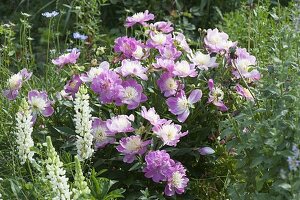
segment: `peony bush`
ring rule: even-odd
[[[48,180],[52,188],[47,195],[54,199],[62,199],[97,198],[97,194],[93,191],[93,185],[90,181],[91,173],[107,168],[107,172],[117,170],[136,174],[144,189],[149,187],[155,192],[169,196],[182,195],[188,191],[190,180],[200,178],[194,172],[201,163],[198,158],[214,154],[216,148],[226,144],[226,138],[219,138],[218,122],[237,110],[246,101],[255,104],[256,100],[253,90],[256,81],[260,80],[260,74],[256,67],[256,58],[235,42],[230,41],[227,34],[217,29],[208,29],[197,48],[191,48],[183,33],[177,32],[172,23],[165,21],[154,22],[155,16],[147,10],[128,17],[124,25],[133,34],[115,38],[112,55],[108,60],[96,59],[90,64],[81,57],[85,52],[86,45],[72,46],[69,51],[53,54],[49,66],[61,80],[68,79],[59,91],[47,91],[43,88],[31,88],[27,96],[22,89],[23,83],[30,85],[32,72],[26,68],[11,76],[3,93],[14,104],[23,99],[16,117],[16,140],[20,163],[24,164],[27,160],[35,168],[45,168],[46,174],[45,184]],[[75,162],[75,177],[67,173],[57,151],[69,154]],[[85,41],[89,37],[78,32],[72,34],[75,40]],[[47,137],[42,138],[34,135],[33,130],[45,129]],[[43,144],[47,146],[47,157],[42,156],[37,152],[44,151]],[[112,176],[110,178],[121,182],[122,177]],[[52,18],[60,13],[43,15]],[[57,137],[52,132],[65,133]],[[83,173],[81,165],[85,166],[84,171],[89,173]],[[193,165],[189,161],[191,155],[193,159]]]

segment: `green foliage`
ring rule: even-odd
[[[232,199],[299,199],[299,186],[300,180],[299,171],[294,173],[288,169],[287,157],[292,155],[292,148],[293,144],[299,146],[300,140],[300,122],[299,118],[300,108],[299,100],[300,96],[299,86],[300,76],[300,69],[299,44],[300,34],[295,29],[294,18],[298,16],[297,9],[293,6],[286,8],[277,7],[269,11],[267,7],[260,5],[255,8],[250,10],[246,7],[242,10],[225,16],[225,22],[224,29],[241,41],[250,44],[249,46],[253,48],[253,52],[260,62],[261,69],[264,73],[257,90],[256,97],[258,100],[258,105],[245,105],[243,109],[237,111],[238,114],[223,122],[223,126],[222,137],[226,137],[228,149],[234,149],[236,154],[237,168],[236,182],[231,185],[228,190]],[[246,35],[251,35],[247,39]]]

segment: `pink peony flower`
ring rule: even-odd
[[[100,95],[99,98],[100,101],[105,104],[110,103],[117,100],[120,92],[123,88],[121,84],[122,84],[122,80],[119,75],[115,72],[111,70],[104,70],[102,73],[97,76],[92,80],[91,89],[96,93]]]
[[[208,54],[204,54],[199,51],[194,54],[192,53],[189,55],[188,56],[191,62],[200,69],[203,70],[208,70],[209,68],[213,68],[218,66],[218,63],[216,63],[216,57],[210,57],[210,55]]]
[[[177,115],[178,121],[183,122],[185,121],[190,113],[189,108],[194,106],[192,105],[197,102],[201,99],[202,95],[202,91],[198,89],[194,90],[193,90],[188,98],[186,96],[184,91],[183,90],[179,91],[176,97],[169,97],[167,100],[167,104],[169,108],[169,111],[175,115]]]
[[[120,74],[124,77],[126,77],[130,75],[133,75],[139,77],[143,80],[148,80],[148,78],[146,74],[147,70],[147,68],[143,67],[140,62],[141,61],[133,61],[126,59],[122,61],[122,66],[118,68],[115,69],[116,72]]]
[[[92,82],[94,78],[101,74],[103,72],[109,70],[109,68],[110,64],[106,61],[102,61],[98,67],[94,67],[90,68],[90,69],[87,73],[80,76],[80,79],[84,82]]]
[[[134,120],[134,115],[126,116],[128,115],[119,115],[111,118],[106,121],[106,125],[108,129],[108,130],[107,134],[111,135],[115,135],[116,133],[129,132],[133,132],[134,130],[135,129],[131,126],[131,122],[135,121]]]
[[[183,165],[179,162],[178,162],[173,166],[171,167],[171,171],[167,179],[167,184],[165,188],[164,193],[168,196],[173,196],[175,193],[180,194],[184,193],[186,188],[189,181],[189,180],[186,176],[186,170]]]
[[[175,60],[179,57],[180,57],[182,53],[175,48],[177,47],[171,46],[167,46],[159,48],[160,58],[170,60]]]
[[[182,133],[181,130],[181,126],[173,123],[171,120],[167,121],[167,122],[160,126],[156,126],[152,129],[155,134],[162,140],[164,145],[172,146],[176,146],[179,141],[180,138],[188,134],[188,131]]]
[[[159,79],[157,80],[157,84],[159,87],[162,93],[164,93],[164,96],[167,97],[174,95],[175,95],[180,86],[180,81],[176,80],[173,77],[175,76],[170,73],[166,72],[167,73],[163,73]]]
[[[75,47],[70,53],[64,54],[55,59],[52,60],[52,62],[54,65],[58,65],[60,69],[61,68],[65,65],[68,64],[72,63],[70,64],[75,64],[78,58],[79,58],[80,53]]]
[[[3,95],[10,100],[12,100],[16,99],[18,94],[19,94],[19,90],[20,90],[24,82],[28,80],[32,76],[32,72],[28,72],[26,68],[24,68],[16,74],[12,75],[8,80],[7,86],[8,84],[8,89],[7,89],[3,91]]]
[[[191,50],[186,40],[185,36],[181,33],[175,33],[174,36],[174,40],[177,41],[177,42],[179,46],[180,47],[185,51],[188,53],[192,52],[191,51]]]
[[[101,120],[102,119],[96,118],[94,118],[92,124],[92,130],[91,132],[94,137],[95,143],[95,148],[98,149],[103,148],[108,144],[112,144],[115,142],[115,138],[110,136],[109,133],[107,126],[106,127],[106,122]]]
[[[168,120],[165,119],[160,119],[160,116],[158,115],[153,107],[151,108],[147,111],[146,107],[142,106],[141,116],[145,119],[149,121],[153,126],[159,126],[163,124]]]
[[[54,110],[48,97],[47,93],[44,91],[38,92],[40,91],[35,90],[31,90],[28,94],[28,102],[31,107],[34,116],[34,120],[39,112],[40,113],[44,116],[47,117],[51,116],[54,112]]]
[[[143,168],[143,172],[145,172],[145,177],[150,178],[155,182],[166,181],[169,175],[172,171],[171,172],[171,167],[175,165],[175,161],[171,159],[169,154],[164,150],[156,150],[158,151],[153,151],[148,153],[145,157],[146,166]]]
[[[156,63],[151,64],[155,67],[153,68],[159,69],[161,69],[159,68],[170,70],[170,68],[172,72],[173,71],[174,65],[175,64],[173,60],[158,58],[156,58]]]
[[[146,152],[147,148],[148,145],[151,144],[151,140],[143,141],[142,140],[140,136],[137,136],[133,135],[133,136],[122,138],[119,143],[120,143],[116,148],[117,150],[125,155],[123,159],[124,162],[127,163],[132,163],[135,159],[137,154],[138,155],[142,155]]]
[[[204,42],[209,52],[220,53],[224,51],[228,51],[229,47],[236,45],[230,41],[228,41],[228,37],[229,38],[227,34],[223,32],[218,32],[220,31],[216,28],[214,29],[209,29],[208,28],[206,37],[204,38]]]
[[[150,11],[146,10],[147,11],[143,12],[136,13],[132,16],[131,17],[127,17],[125,24],[125,27],[131,27],[138,23],[144,26],[148,25],[147,24],[146,22],[154,19],[154,15],[148,12]]]
[[[70,95],[74,98],[76,93],[78,92],[80,85],[81,87],[82,81],[80,78],[80,75],[73,75],[71,81],[70,79],[64,87],[64,90],[66,94]]]
[[[159,49],[160,48],[168,45],[172,45],[173,43],[172,37],[171,34],[165,34],[160,32],[156,33],[152,32],[150,34],[150,39],[147,40],[147,46],[151,48],[155,48]]]
[[[134,38],[129,38],[126,36],[122,37],[120,37],[115,40],[114,51],[117,53],[123,53],[123,55],[127,58],[131,58],[134,52],[136,51],[139,44],[139,42]]]
[[[116,105],[118,105],[127,104],[127,108],[131,110],[137,108],[141,102],[145,102],[147,99],[147,97],[142,93],[143,89],[144,88],[133,79],[129,79],[129,80],[123,82],[122,84],[123,88],[121,89],[118,97],[120,98],[116,101]]]
[[[193,65],[189,64],[188,62],[184,60],[185,61],[177,61],[174,66],[173,72],[172,73],[177,76],[182,77],[193,77],[197,76],[197,73]]]
[[[170,22],[161,21],[157,22],[153,24],[151,24],[153,28],[157,31],[159,31],[165,33],[169,33],[173,31],[175,29],[172,27],[172,23]]]
[[[251,70],[251,66],[256,65],[256,58],[253,56],[249,54],[245,48],[237,48],[236,51],[237,59],[231,62],[235,62],[235,65],[236,69],[232,72],[234,76],[239,79],[240,77],[241,79],[241,74],[244,78],[248,78],[251,81],[255,81],[260,79],[260,73],[255,69]]]
[[[219,87],[215,87],[214,85],[214,81],[211,79],[209,79],[208,83],[209,91],[210,89],[208,103],[212,103],[221,111],[227,111],[228,109],[222,101],[224,97],[224,93]]]

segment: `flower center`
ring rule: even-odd
[[[95,131],[95,136],[94,137],[96,141],[100,142],[106,139],[107,137],[105,133],[105,131],[102,127],[98,127]]]
[[[177,135],[177,129],[173,126],[169,125],[165,125],[164,127],[163,125],[162,132],[165,133],[166,136],[169,141],[170,141],[174,140],[176,135]]]
[[[172,78],[168,78],[165,83],[168,90],[176,90],[177,89],[177,85],[176,81]]]
[[[45,100],[42,99],[38,97],[32,97],[31,100],[31,104],[34,110],[44,110],[45,106],[46,108],[46,104]]]
[[[138,93],[135,88],[131,87],[126,87],[124,93],[124,97],[128,100],[134,100],[138,95]]]
[[[183,98],[179,99],[177,104],[178,106],[181,110],[185,110],[189,108],[189,103],[187,99],[186,98]]]
[[[185,74],[189,73],[190,69],[189,65],[182,64],[178,64],[177,66],[176,64],[176,70]]]
[[[131,152],[136,152],[140,149],[141,145],[141,140],[137,139],[132,139],[128,141],[126,145],[126,149],[130,151]]]
[[[211,42],[215,45],[219,44],[222,40],[222,38],[218,35],[213,35],[210,39]]]
[[[17,88],[21,82],[22,78],[22,76],[18,74],[14,74],[9,80],[8,83],[9,81],[9,87],[12,89],[17,89]]]
[[[177,171],[173,173],[172,180],[172,185],[173,185],[177,188],[181,188],[182,182],[182,175]]]
[[[152,40],[157,44],[161,45],[165,43],[166,41],[166,35],[162,34],[163,33],[159,33],[155,35],[152,37]]]
[[[224,96],[224,93],[220,88],[216,87],[212,89],[212,95],[216,101],[221,100],[223,100]]]
[[[210,56],[209,55],[205,55],[205,54],[200,53],[196,55],[195,60],[194,60],[197,65],[204,65],[208,64],[210,60]]]

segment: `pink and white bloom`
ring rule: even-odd
[[[246,100],[254,101],[254,98],[248,89],[243,87],[239,84],[237,84],[235,88],[238,94],[241,96],[246,98]]]
[[[183,122],[186,120],[190,113],[190,112],[189,108],[193,108],[193,104],[194,104],[200,100],[202,96],[202,91],[198,89],[194,90],[193,90],[188,98],[186,96],[184,91],[182,90],[180,90],[176,96],[177,97],[169,97],[167,100],[167,104],[169,108],[169,110],[172,114],[177,115],[177,117],[178,121]]]
[[[150,38],[147,42],[147,46],[151,48],[160,48],[164,46],[171,45],[172,45],[172,40],[173,42],[171,34],[165,34],[160,32],[156,33],[152,32],[150,34]]]
[[[155,134],[156,135],[162,140],[164,145],[172,146],[176,146],[179,141],[180,138],[188,134],[188,131],[182,133],[181,130],[181,126],[173,123],[170,119],[169,121],[168,121],[164,124],[160,126],[156,126],[152,129]]]
[[[110,64],[106,61],[102,61],[98,67],[94,67],[90,68],[90,69],[86,74],[82,75],[81,75],[80,79],[84,82],[92,82],[94,78],[101,74],[103,72],[107,70],[109,70],[109,68]]]
[[[106,123],[106,125],[108,129],[108,134],[110,135],[114,135],[118,133],[134,132],[134,129],[131,124],[134,120],[134,115],[126,116],[128,115],[117,115],[119,116],[112,117],[112,118],[107,120]]]
[[[81,78],[80,80],[80,75],[73,75],[71,81],[70,79],[64,87],[65,94],[70,95],[71,95],[73,99],[74,98],[76,93],[79,91],[79,87],[81,86],[82,82]]]
[[[172,73],[177,76],[182,77],[196,77],[197,75],[197,73],[194,66],[188,63],[188,62],[184,60],[182,61],[177,61],[174,66],[173,72]]]
[[[54,110],[49,99],[47,93],[44,91],[38,92],[40,91],[34,90],[33,90],[28,93],[28,102],[32,110],[34,117],[35,118],[38,113],[40,113],[44,116],[47,117],[51,116],[54,112]]]
[[[130,79],[128,80],[127,80],[122,83],[123,88],[121,89],[119,94],[119,98],[116,102],[116,106],[117,105],[127,104],[127,108],[131,110],[136,108],[138,107],[140,103],[145,102],[147,99],[146,95],[143,94],[143,87],[139,84],[134,79]]]
[[[115,40],[114,51],[117,53],[121,53],[127,58],[131,58],[133,53],[134,52],[135,52],[139,43],[135,38],[130,38],[132,37],[123,36],[125,37],[120,37]]]
[[[160,117],[156,112],[154,108],[155,107],[153,107],[148,110],[147,111],[146,107],[142,106],[141,115],[144,119],[148,120],[153,126],[159,126],[163,124],[168,120],[164,119],[160,119]]]
[[[165,33],[169,33],[173,31],[175,29],[172,27],[172,23],[170,22],[162,21],[158,21],[160,22],[154,22],[156,23],[149,25],[153,28],[155,29],[153,30],[159,31]]]
[[[115,142],[115,138],[109,135],[109,131],[106,125],[106,122],[101,120],[101,119],[98,118],[94,118],[92,124],[92,128],[91,133],[94,137],[93,136],[95,143],[95,148],[98,149],[103,148],[108,144],[112,144]]]
[[[216,57],[210,57],[210,55],[208,54],[203,54],[202,52],[198,51],[194,54],[192,53],[189,55],[188,56],[191,62],[200,69],[203,70],[208,70],[209,68],[213,68],[218,66],[218,63],[216,63]]]
[[[141,44],[142,43],[138,43],[136,47],[135,51],[132,52],[132,57],[137,60],[141,60],[146,59],[149,55],[149,48],[146,48],[145,45]]]
[[[117,100],[121,90],[123,89],[122,85],[122,80],[118,74],[114,71],[110,70],[105,70],[93,79],[91,85],[91,89],[96,93],[100,95],[99,98],[100,102],[105,104],[110,103]]]
[[[146,74],[147,70],[148,69],[142,66],[140,61],[132,61],[128,59],[126,59],[122,61],[122,63],[121,67],[115,69],[116,72],[120,74],[124,77],[131,75],[139,77],[143,80],[148,80],[148,78]]]
[[[227,111],[228,109],[223,102],[224,94],[224,93],[219,87],[215,87],[214,85],[214,81],[211,79],[209,79],[208,83],[209,91],[210,89],[208,103],[212,103],[216,106],[217,106],[220,111]]]
[[[256,58],[248,53],[246,49],[244,48],[237,48],[236,52],[237,58],[238,59],[231,61],[236,63],[234,66],[236,67],[233,72],[233,73],[236,77],[237,78],[241,78],[242,75],[244,78],[248,78],[251,81],[259,80],[260,78],[260,73],[255,69],[251,70],[251,66],[257,65],[256,64]]]
[[[170,60],[175,60],[179,57],[181,56],[182,52],[177,50],[173,45],[169,45],[164,47],[159,48],[160,58]]]
[[[174,40],[177,41],[177,42],[179,46],[180,47],[185,51],[188,53],[192,52],[191,51],[191,50],[186,40],[185,36],[181,33],[175,33],[174,36]]]
[[[142,140],[140,136],[138,136],[134,135],[129,137],[123,138],[121,139],[118,146],[116,148],[117,150],[125,155],[123,159],[124,162],[127,163],[132,163],[135,159],[137,154],[138,155],[142,155],[146,152],[147,148],[148,145],[151,144],[151,140],[143,141]]]
[[[220,31],[216,28],[214,29],[209,29],[208,28],[206,37],[204,38],[204,42],[209,52],[220,53],[223,51],[227,51],[229,49],[230,45],[233,45],[233,43],[228,41],[228,37],[229,38],[227,34],[223,32],[218,32]]]
[[[154,15],[148,12],[150,11],[147,10],[144,12],[135,13],[133,16],[129,17],[126,18],[125,27],[128,27],[126,28],[133,26],[138,23],[144,26],[148,25],[147,24],[146,22],[154,19]]]
[[[59,66],[59,68],[62,68],[64,65],[69,64],[74,64],[76,63],[78,58],[79,58],[80,52],[79,53],[78,49],[74,48],[70,53],[64,54],[55,59],[52,60],[52,63],[55,65]]]
[[[156,58],[156,63],[151,64],[155,67],[153,68],[159,69],[160,69],[160,68],[169,70],[173,71],[174,65],[174,63],[175,65],[174,60],[165,59],[161,58]]]
[[[164,93],[164,96],[167,97],[174,95],[175,95],[181,84],[180,85],[180,81],[174,79],[174,75],[170,73],[166,72],[167,73],[163,73],[159,79],[157,80],[157,84],[159,87],[162,93]]]
[[[171,172],[168,176],[167,180],[167,184],[165,188],[164,193],[168,196],[173,196],[175,193],[180,194],[184,193],[186,188],[189,181],[189,180],[186,176],[186,170],[183,165],[179,162],[176,162],[175,166],[172,166],[171,171]]]
[[[16,99],[18,94],[19,94],[19,90],[20,90],[23,84],[23,82],[27,81],[32,75],[32,72],[28,72],[26,68],[24,68],[16,74],[12,75],[7,81],[8,89],[7,89],[3,91],[3,95],[10,100],[12,100]]]

